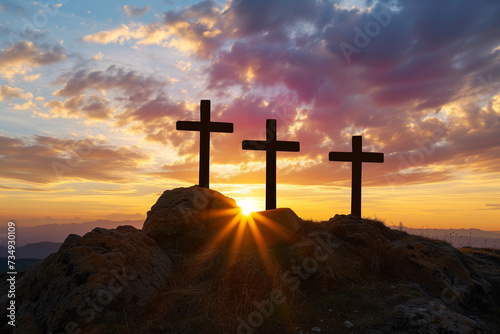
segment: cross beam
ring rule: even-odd
[[[382,153],[362,152],[362,136],[352,136],[352,152],[329,152],[329,161],[339,161],[352,162],[352,178],[351,201],[351,214],[361,217],[361,194],[362,172],[362,162],[383,163],[384,161],[384,154]]]
[[[262,150],[266,151],[266,210],[275,209],[276,207],[276,151],[287,151],[296,152],[300,151],[300,143],[291,141],[278,141],[276,133],[276,119],[266,119],[266,141],[243,140],[242,147],[245,150]]]
[[[192,121],[176,121],[176,130],[199,131],[200,133],[200,147],[199,170],[199,187],[209,188],[209,176],[210,154],[210,133],[212,132],[233,133],[233,123],[211,122],[211,116],[210,114],[211,104],[210,100],[201,100],[200,105],[200,122]]]

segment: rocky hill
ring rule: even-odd
[[[303,221],[291,209],[276,209],[244,216],[233,200],[217,192],[195,187],[166,190],[147,215],[142,231],[127,225],[112,229],[97,228],[83,236],[69,235],[57,252],[19,274],[16,288],[17,324],[15,328],[5,325],[1,331],[7,333],[301,333],[500,333],[500,250],[472,248],[457,249],[445,242],[412,235],[386,227],[382,222],[341,215],[320,223]],[[4,274],[1,289],[2,304],[6,304],[8,287]],[[7,317],[3,306],[1,317]]]

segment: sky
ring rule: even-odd
[[[266,119],[276,119],[278,140],[300,141],[300,152],[277,152],[277,207],[290,207],[303,219],[325,220],[350,211],[351,163],[327,161],[329,151],[351,151],[351,136],[363,135],[363,151],[385,153],[385,163],[363,163],[363,216],[412,227],[500,229],[500,2],[496,0],[382,0],[350,1],[322,0],[142,1],[2,0],[0,6],[0,219],[31,225],[53,220],[135,219],[143,217],[163,191],[198,183],[198,133],[174,130],[176,120],[199,120],[199,105],[202,98],[212,100],[212,121],[234,122],[234,133],[211,134],[211,187],[238,201],[252,203],[257,211],[265,208],[265,152],[242,150],[241,140],[264,140]]]

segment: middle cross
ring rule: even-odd
[[[300,151],[300,143],[291,141],[277,141],[276,134],[277,130],[276,123],[276,119],[266,119],[266,140],[262,141],[244,140],[241,147],[245,150],[266,150],[266,210],[275,209],[276,207],[276,151],[291,151],[296,152]]]

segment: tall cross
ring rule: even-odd
[[[213,132],[233,133],[233,123],[211,122],[210,109],[210,100],[201,100],[200,107],[200,122],[190,121],[176,121],[176,130],[200,131],[200,147],[199,170],[199,187],[209,188],[209,176],[210,154],[210,133]]]
[[[276,207],[276,151],[291,151],[296,152],[300,151],[300,142],[284,141],[277,141],[276,134],[276,119],[266,119],[266,140],[262,141],[244,140],[241,147],[245,150],[266,150],[266,210],[275,209]]]
[[[352,179],[351,202],[351,214],[361,217],[361,198],[362,162],[384,163],[384,154],[380,153],[362,152],[362,136],[352,136],[352,152],[329,152],[329,161],[345,161],[352,162]]]

